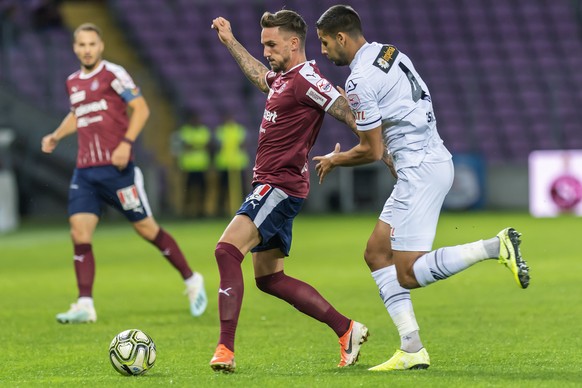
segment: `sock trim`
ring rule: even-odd
[[[244,256],[240,250],[235,246],[234,245],[227,242],[219,242],[216,247],[216,250],[222,249],[228,253],[240,262],[242,263]]]

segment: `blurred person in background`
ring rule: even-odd
[[[107,204],[122,213],[132,224],[138,234],[158,248],[174,268],[178,270],[185,282],[192,315],[199,316],[204,312],[207,302],[202,275],[191,270],[182,252],[172,236],[159,226],[153,217],[144,188],[142,171],[133,163],[133,145],[150,115],[146,101],[128,73],[120,66],[102,59],[104,46],[101,29],[92,23],[81,24],[75,31],[73,49],[80,62],[80,70],[70,75],[65,83],[69,94],[71,110],[56,130],[42,138],[42,152],[52,153],[62,138],[77,133],[78,137],[77,164],[70,184],[68,209],[72,240],[74,247],[74,264],[78,290],[78,299],[68,311],[57,314],[56,318],[59,323],[76,323],[95,322],[97,318],[92,295],[95,272],[95,264],[92,246],[93,235],[101,215],[102,205]],[[128,105],[133,113],[128,118],[127,109]]]
[[[388,163],[397,180],[394,190],[386,202],[365,249],[364,258],[371,271],[385,306],[400,334],[401,346],[389,360],[369,370],[376,371],[429,368],[429,356],[422,343],[410,296],[410,289],[427,286],[437,281],[446,279],[483,260],[496,259],[511,270],[512,275],[520,288],[529,286],[529,269],[520,252],[520,235],[514,228],[506,228],[490,239],[431,251],[440,212],[444,199],[452,184],[454,172],[451,155],[444,145],[438,133],[429,90],[408,57],[392,45],[365,41],[359,16],[351,6],[337,5],[328,9],[315,23],[323,54],[337,66],[350,66],[351,73],[345,82],[345,93],[355,117],[361,143],[342,153],[338,144],[332,153],[314,158],[318,163],[316,169],[321,182],[335,166],[355,166],[383,159]]]
[[[179,168],[185,175],[183,213],[188,216],[201,217],[208,215],[207,210],[208,176],[211,166],[212,133],[208,126],[204,125],[196,112],[191,112],[188,116],[188,120],[176,130],[172,136],[172,152],[176,156]]]
[[[345,100],[321,74],[315,62],[306,60],[305,43],[307,27],[302,17],[292,10],[281,10],[275,13],[265,12],[261,18],[263,54],[269,63],[271,70],[251,55],[234,37],[229,21],[219,16],[212,23],[220,42],[224,44],[249,80],[267,95],[259,136],[252,183],[253,188],[220,238],[215,251],[215,255],[220,274],[218,301],[220,324],[220,338],[209,366],[216,371],[233,372],[235,368],[235,334],[241,309],[244,287],[241,265],[247,252],[252,252],[255,279],[257,287],[262,291],[285,301],[303,313],[329,326],[339,338],[341,359],[337,367],[346,367],[356,363],[361,347],[369,333],[365,326],[342,315],[310,285],[284,274],[284,261],[291,248],[293,220],[299,212],[309,191],[309,166],[308,155],[317,137],[326,112],[355,129],[354,119]]]
[[[225,114],[223,123],[215,129],[215,135],[217,152],[214,159],[214,165],[218,174],[218,213],[222,215],[227,214],[231,216],[235,214],[246,190],[245,191],[244,178],[249,162],[249,158],[246,148],[246,139],[247,137],[246,128],[234,120],[234,117],[230,114]]]

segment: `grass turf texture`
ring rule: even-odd
[[[199,318],[190,317],[181,279],[150,244],[143,242],[128,225],[104,221],[98,228],[93,244],[97,265],[94,295],[98,314],[97,324],[67,326],[56,323],[55,313],[65,311],[77,295],[67,225],[38,226],[26,225],[17,232],[0,236],[0,386],[115,386],[193,386],[264,387],[301,386],[342,387],[355,386],[506,387],[578,386],[582,382],[580,324],[582,320],[581,222],[580,218],[534,219],[525,214],[505,213],[443,214],[434,246],[455,245],[493,236],[504,227],[513,226],[523,233],[522,252],[532,268],[532,281],[529,290],[519,290],[508,270],[493,261],[481,263],[452,278],[412,292],[415,310],[432,363],[428,370],[384,373],[367,372],[367,368],[385,361],[399,345],[397,332],[384,308],[361,254],[375,222],[375,215],[352,216],[298,217],[295,224],[293,248],[285,272],[315,286],[339,311],[368,325],[371,335],[357,366],[338,370],[339,346],[333,332],[326,326],[303,315],[285,303],[261,292],[255,288],[250,255],[243,264],[246,288],[236,343],[237,372],[232,375],[216,374],[207,366],[218,339],[217,301],[218,273],[212,252],[227,220],[164,223],[181,245],[193,268],[204,273],[210,301],[207,312]],[[106,350],[115,334],[130,328],[139,328],[153,337],[159,352],[155,367],[144,377],[123,377],[111,368]]]

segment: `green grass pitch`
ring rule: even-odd
[[[340,354],[336,336],[327,326],[305,316],[283,302],[260,292],[254,285],[250,255],[243,264],[246,288],[236,342],[237,373],[230,375],[216,374],[207,366],[218,337],[217,301],[218,275],[213,249],[228,220],[161,223],[179,241],[192,267],[205,275],[210,302],[207,312],[200,318],[190,317],[181,279],[150,244],[143,242],[126,223],[102,221],[93,243],[97,266],[94,294],[98,316],[97,324],[67,326],[56,323],[54,314],[66,310],[76,296],[71,247],[66,222],[47,226],[26,224],[17,232],[0,236],[0,386],[95,386],[266,387],[562,387],[582,385],[582,274],[582,222],[581,218],[534,219],[523,213],[444,213],[441,218],[434,247],[454,245],[494,236],[500,229],[511,225],[523,233],[522,253],[531,266],[532,280],[528,290],[519,290],[508,270],[493,261],[480,263],[451,278],[411,292],[417,317],[432,364],[428,370],[385,373],[368,373],[367,368],[385,361],[396,349],[400,342],[362,257],[366,241],[376,221],[376,215],[299,216],[295,222],[293,247],[285,272],[314,285],[340,312],[368,325],[371,334],[355,367],[336,369]],[[107,349],[114,335],[128,328],[140,328],[153,337],[158,349],[158,362],[146,376],[124,377],[115,372],[109,363]]]

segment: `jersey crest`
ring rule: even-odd
[[[384,45],[378,55],[374,61],[373,65],[377,67],[387,74],[399,53],[398,49],[391,45]]]

